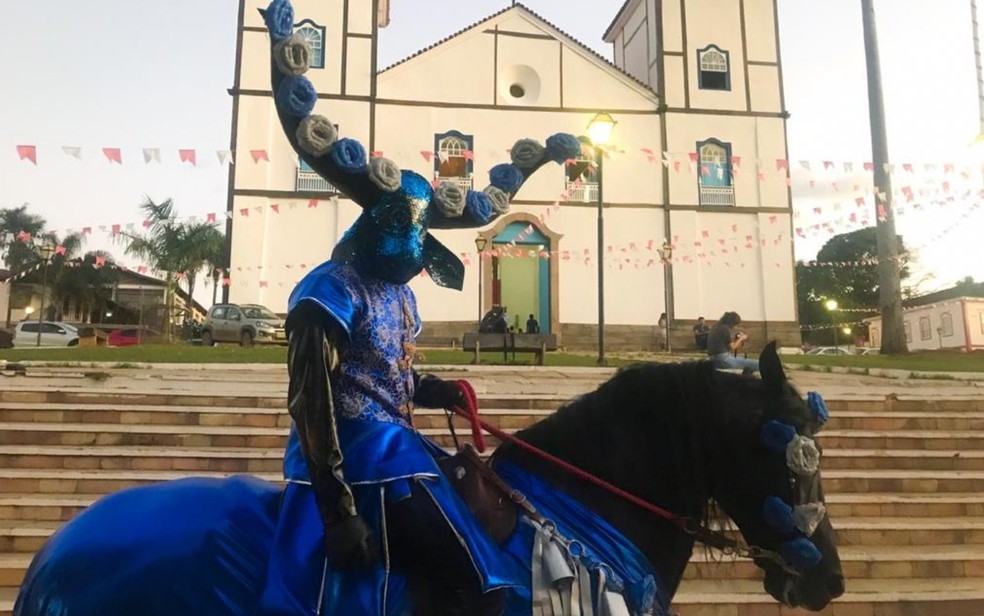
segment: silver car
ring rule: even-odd
[[[39,321],[22,321],[16,326],[12,341],[14,348],[26,348],[39,346],[44,347],[71,347],[79,345],[79,337],[77,328],[62,322]],[[40,331],[40,346],[39,343],[39,329]]]
[[[285,323],[279,316],[264,306],[252,304],[223,304],[212,306],[202,330],[201,338],[203,346],[211,346],[220,342],[234,342],[244,346],[252,346],[256,344],[286,344]]]

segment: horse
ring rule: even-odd
[[[784,457],[762,444],[771,428],[780,425],[794,431],[797,439],[812,439],[822,423],[785,376],[773,343],[760,356],[761,379],[714,370],[708,361],[682,364],[644,363],[622,369],[596,390],[571,401],[543,421],[517,433],[517,437],[647,501],[696,521],[707,521],[718,506],[728,514],[754,551],[756,564],[764,571],[764,588],[776,601],[818,612],[845,590],[833,527],[826,516],[810,530],[808,542],[818,553],[818,562],[799,572],[766,554],[777,552],[790,537],[763,513],[763,504],[777,497],[790,506],[823,501],[819,470],[809,480],[795,479]],[[201,615],[254,615],[267,574],[266,564],[273,544],[281,487],[255,478],[235,477],[226,479],[185,479],[128,489],[103,498],[58,530],[33,559],[15,603],[14,616]],[[508,442],[498,448],[491,459],[494,467],[514,465],[580,502],[626,537],[648,559],[668,597],[676,592],[695,545],[695,536],[588,481],[575,476]]]

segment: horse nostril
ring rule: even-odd
[[[828,579],[827,587],[829,593],[832,598],[840,597],[845,592],[845,584],[844,577],[838,574],[836,575],[831,575]]]

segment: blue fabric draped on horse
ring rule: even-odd
[[[291,498],[290,491],[247,475],[224,479],[191,478],[123,491],[100,500],[53,536],[34,560],[18,600],[16,616],[198,615],[339,614],[406,614],[410,611],[405,582],[392,570],[379,573],[390,577],[388,586],[371,572],[328,572],[321,547],[321,522],[312,498],[300,505],[310,515],[294,515],[292,531],[309,542],[311,548],[305,563],[273,557],[284,540],[276,535],[278,515],[289,508],[281,508],[281,498]],[[506,463],[499,470],[505,480],[528,496],[538,510],[556,525],[558,533],[584,547],[581,560],[596,572],[604,565],[610,587],[622,590],[635,613],[664,614],[669,599],[645,557],[620,533],[575,500],[554,490],[516,466]],[[511,588],[507,613],[512,616],[532,614],[531,566],[535,537],[534,527],[522,523],[504,548],[515,563],[522,586]],[[360,511],[382,511],[367,502],[380,495],[357,490]],[[381,613],[376,598],[386,586],[391,590]],[[293,571],[272,571],[294,564]]]

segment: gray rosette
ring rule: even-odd
[[[337,139],[337,132],[332,122],[323,116],[317,115],[311,115],[302,120],[297,128],[296,135],[299,146],[307,153],[317,157],[325,155]]]
[[[402,179],[402,175],[399,166],[391,160],[386,158],[372,158],[369,162],[369,179],[381,189],[386,192],[395,192],[401,187]]]
[[[525,169],[531,168],[538,164],[543,158],[545,153],[545,148],[533,139],[521,139],[515,143],[510,152],[512,162],[515,166]]]
[[[299,34],[295,33],[275,45],[273,53],[274,59],[280,72],[287,75],[300,76],[307,72],[312,54],[312,50],[304,37]]]
[[[788,444],[786,452],[786,458],[788,469],[797,475],[805,477],[811,476],[819,470],[820,458],[820,453],[816,444],[812,439],[798,435]]]
[[[497,216],[501,216],[509,213],[510,203],[509,195],[502,190],[494,186],[490,185],[482,191],[491,199],[493,206],[493,210]]]
[[[433,201],[437,206],[440,212],[447,218],[456,218],[462,216],[465,206],[465,194],[456,183],[450,182],[442,182],[434,193]]]
[[[808,537],[812,536],[826,515],[824,503],[818,502],[795,507],[793,514],[795,525],[802,533]]]

